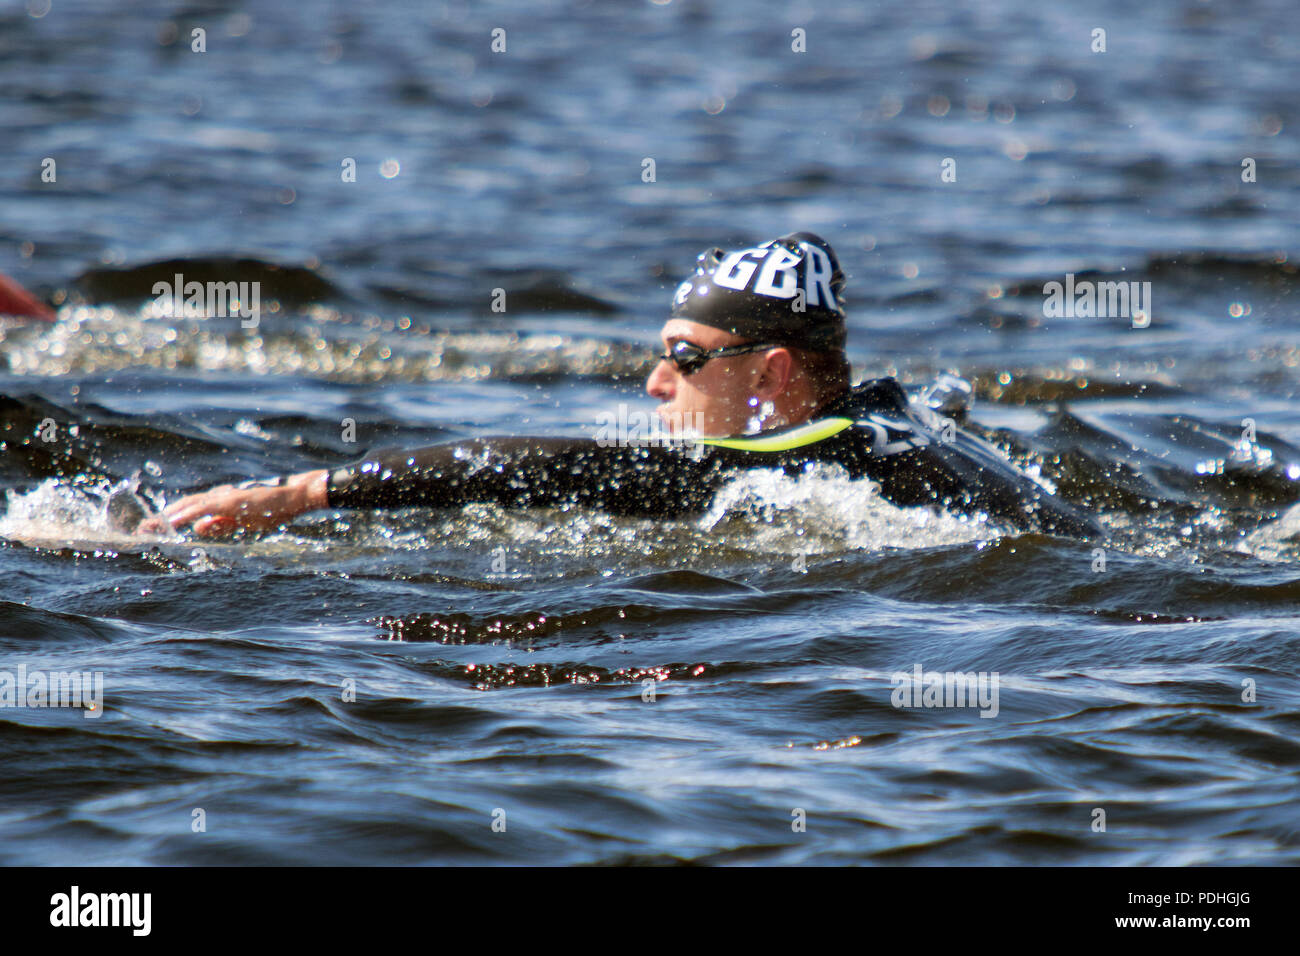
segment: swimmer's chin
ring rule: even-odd
[[[682,412],[673,410],[669,403],[658,405],[655,412],[663,427],[665,433],[671,438],[682,441],[690,441],[694,439],[708,437],[724,437],[738,432],[715,427],[711,428],[705,425],[706,418],[704,412]]]
[[[683,426],[686,416],[682,413],[673,411],[668,403],[660,405],[655,409],[655,413],[667,434],[674,438],[684,437],[685,433]]]

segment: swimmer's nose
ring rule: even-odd
[[[649,396],[663,402],[671,401],[674,393],[672,386],[673,374],[670,364],[665,360],[660,360],[652,371],[647,381],[646,390]]]

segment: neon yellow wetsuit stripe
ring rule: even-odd
[[[818,442],[837,434],[853,424],[852,418],[831,417],[812,422],[775,435],[729,438],[695,438],[693,443],[745,451],[766,452],[777,452],[790,450]]]

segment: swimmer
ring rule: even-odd
[[[678,286],[661,336],[664,350],[647,381],[646,392],[660,403],[657,414],[678,441],[652,443],[557,437],[487,437],[407,450],[385,451],[340,468],[226,485],[183,497],[137,527],[143,534],[188,528],[201,537],[278,528],[304,512],[325,509],[453,508],[476,501],[519,507],[583,505],[623,515],[657,518],[685,517],[706,511],[717,489],[742,470],[779,468],[794,476],[816,462],[839,464],[851,478],[875,481],[883,498],[899,506],[932,506],[964,514],[982,513],[1015,529],[1087,538],[1102,534],[1097,519],[1050,493],[988,443],[909,399],[895,378],[880,378],[852,386],[845,348],[844,275],[828,242],[803,231],[736,251],[713,248],[698,255],[695,271]]]

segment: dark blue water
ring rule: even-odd
[[[0,708],[0,860],[7,863],[568,863],[654,861],[814,863],[1282,863],[1300,860],[1300,564],[1297,282],[1296,17],[1287,2],[908,5],[749,3],[99,3],[32,0],[0,7],[0,268],[61,308],[54,325],[0,319],[0,539],[0,670],[103,672],[102,718],[73,709]],[[952,368],[976,387],[970,426],[1105,523],[1105,547],[1034,535],[891,506],[835,474],[738,480],[699,521],[644,523],[587,510],[315,513],[272,535],[227,542],[134,539],[110,528],[103,495],[132,476],[156,503],[217,482],[344,463],[368,448],[490,434],[589,434],[619,401],[650,409],[640,390],[673,288],[702,248],[763,240],[802,228],[827,237],[849,274],[850,352],[858,378],[890,374],[915,387]],[[147,299],[152,263],[176,259],[184,272],[263,280],[263,321],[160,316]],[[1045,318],[1042,286],[1069,273],[1153,284],[1150,327],[1119,318]],[[895,708],[891,675],[915,668],[999,675],[998,716],[960,708]],[[493,288],[508,290],[508,313],[489,310]],[[190,52],[193,28],[205,28],[207,53]]]

